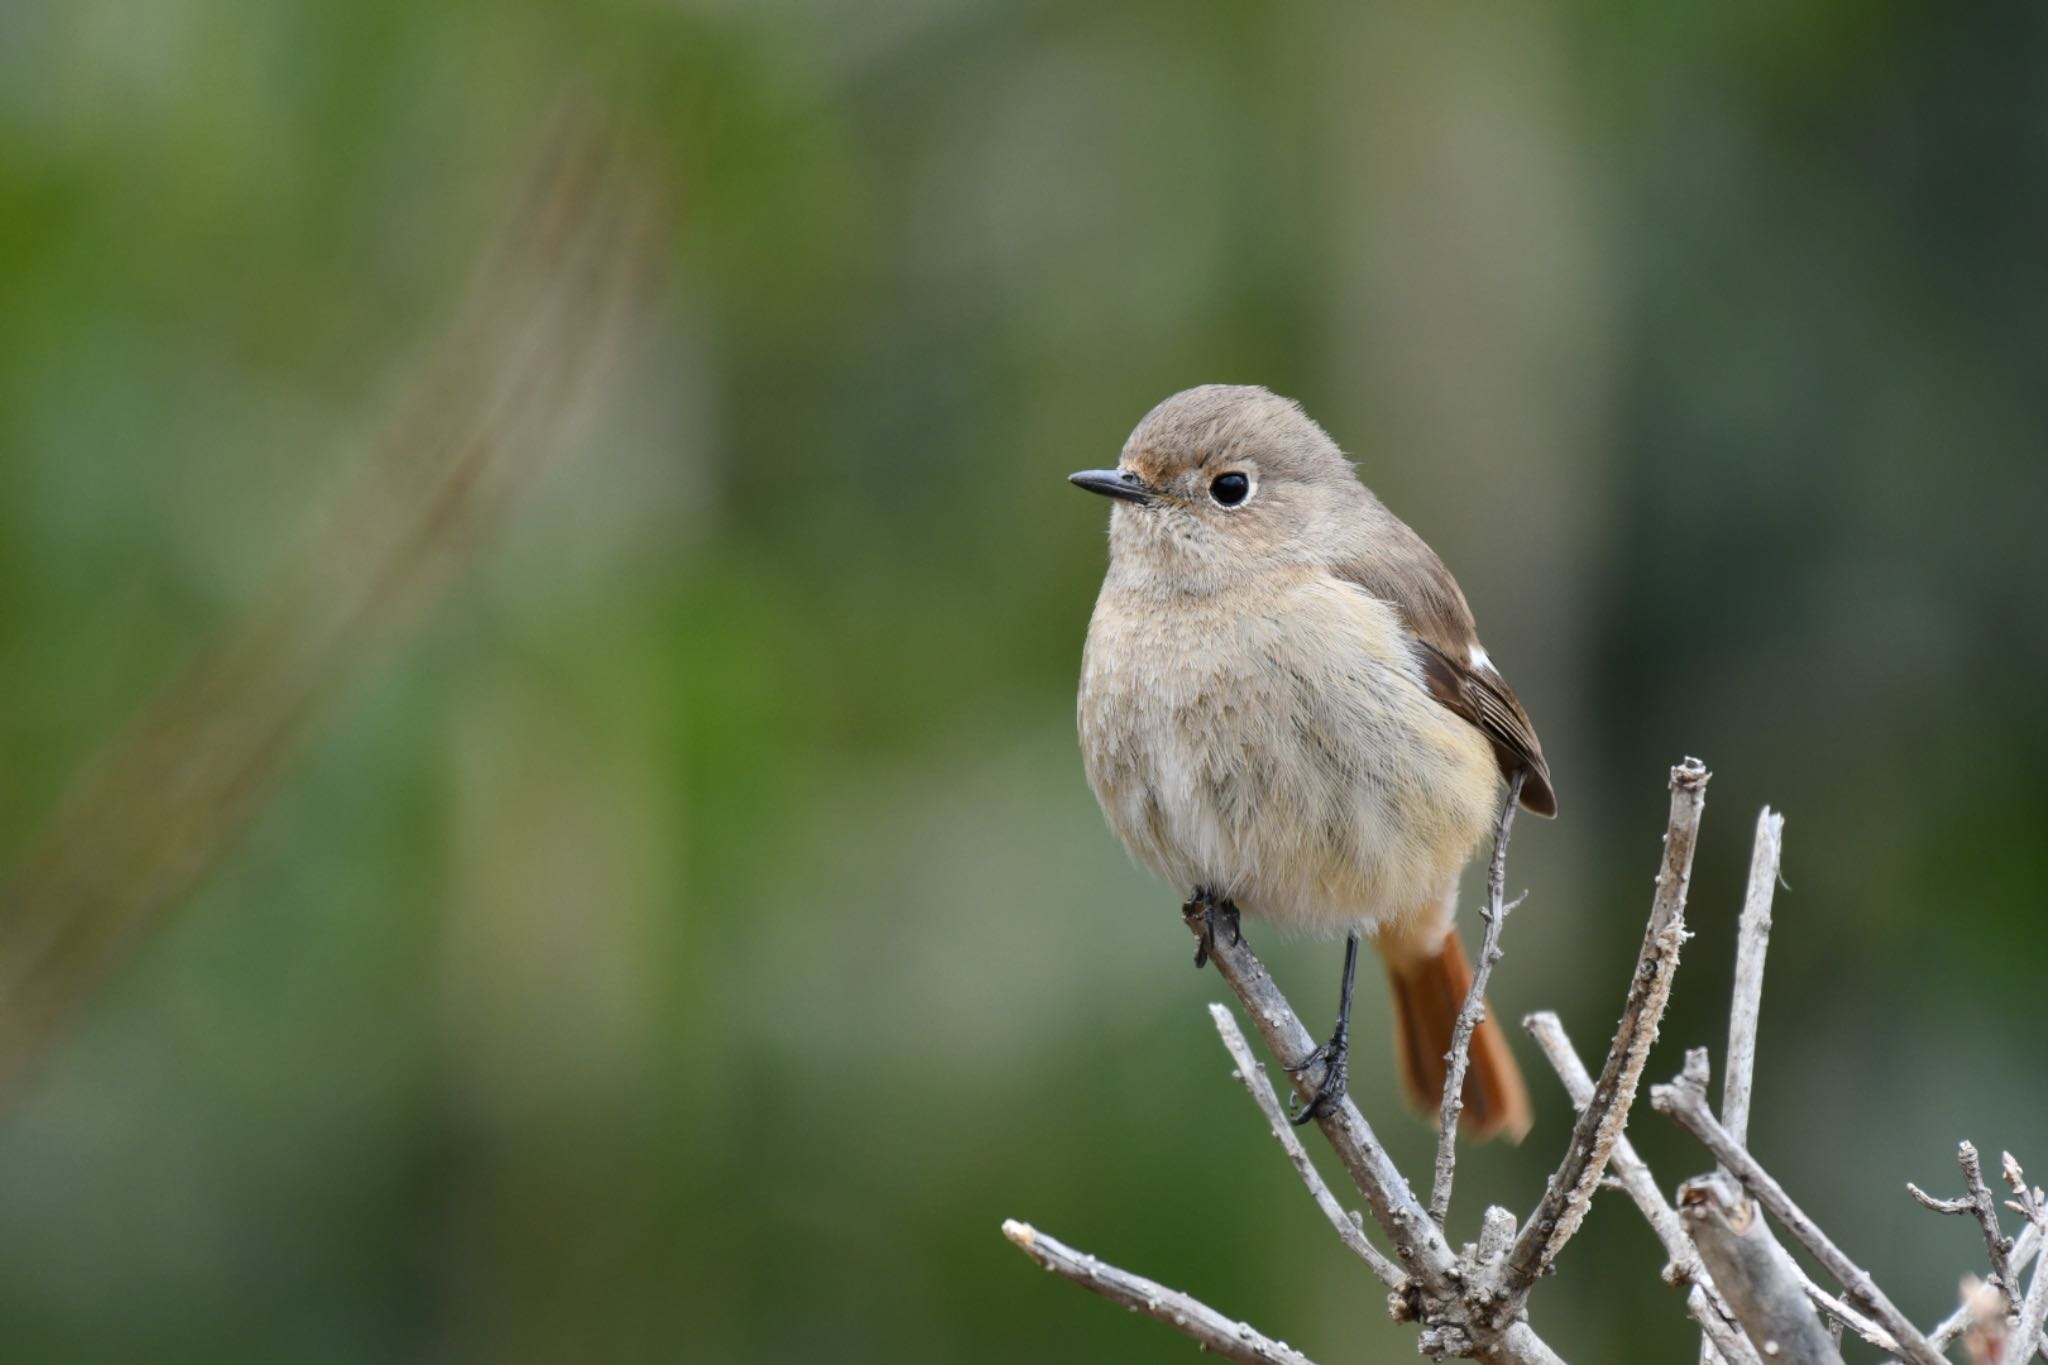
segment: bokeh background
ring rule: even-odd
[[[11,1361],[1179,1361],[1186,1343],[1031,1269],[997,1233],[1014,1216],[1256,1321],[1326,1362],[1408,1359],[1412,1340],[1322,1225],[1227,1072],[1169,890],[1126,865],[1085,790],[1070,727],[1078,652],[1104,556],[1105,509],[1062,477],[1105,462],[1156,399],[1198,381],[1260,382],[1302,399],[1455,569],[1552,754],[1564,817],[1520,827],[1500,1011],[1559,1008],[1590,1055],[1612,1026],[1651,891],[1668,764],[1696,752],[1714,767],[1686,963],[1652,1076],[1721,1036],[1734,918],[1757,807],[1789,819],[1752,1140],[1792,1191],[1924,1321],[1982,1255],[1971,1227],[1915,1209],[1901,1182],[1951,1188],[1958,1137],[2048,1166],[2041,894],[2048,872],[2048,628],[2039,537],[2048,491],[2048,11],[2033,3],[1407,5],[480,3],[12,0],[0,9],[0,867],[27,867],[110,744],[303,553],[446,351],[566,98],[631,131],[615,176],[656,209],[635,311],[587,396],[424,607],[349,659],[259,799],[161,888],[0,1095],[0,1355]],[[1534,1307],[1549,1340],[1580,1364],[1686,1358],[1692,1335],[1639,1217],[1607,1195]],[[1540,1121],[1527,1145],[1469,1155],[1455,1233],[1470,1237],[1483,1198],[1527,1208],[1562,1144],[1569,1108],[1524,1044]],[[1432,1135],[1399,1111],[1370,979],[1353,1086],[1408,1170],[1423,1170]],[[1340,954],[1258,937],[1284,985],[1323,1018]],[[1666,1187],[1706,1163],[1647,1110],[1633,1129]]]

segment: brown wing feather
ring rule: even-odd
[[[1483,672],[1462,667],[1430,642],[1418,637],[1417,644],[1425,676],[1434,699],[1480,728],[1492,744],[1503,776],[1511,778],[1517,770],[1527,773],[1521,797],[1523,807],[1540,816],[1554,817],[1558,810],[1548,768],[1533,726],[1508,684],[1489,670]]]
[[[1534,814],[1553,817],[1558,809],[1548,767],[1530,719],[1504,678],[1491,668],[1475,669],[1469,666],[1477,636],[1470,608],[1449,570],[1415,533],[1382,507],[1372,509],[1385,521],[1374,528],[1375,552],[1336,567],[1340,576],[1395,607],[1415,638],[1418,655],[1433,698],[1478,728],[1492,743],[1503,777],[1526,772],[1520,804]]]

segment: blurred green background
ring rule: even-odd
[[[479,3],[12,0],[0,8],[0,862],[26,858],[77,773],[291,555],[411,388],[514,199],[564,89],[595,90],[642,139],[635,171],[667,208],[637,325],[584,419],[436,610],[342,694],[244,839],[99,984],[0,1113],[0,1355],[11,1361],[1179,1361],[1188,1344],[1031,1269],[997,1232],[1013,1216],[1247,1317],[1326,1362],[1410,1359],[1412,1337],[1328,1233],[1228,1074],[1171,890],[1130,868],[1093,809],[1072,740],[1072,685],[1104,552],[1105,509],[1062,477],[1107,462],[1151,403],[1190,383],[1256,381],[1300,398],[1455,569],[1553,757],[1564,818],[1521,825],[1509,880],[1530,889],[1493,996],[1504,1017],[1558,1007],[1588,1055],[1605,1043],[1647,908],[1670,762],[1697,752],[1715,769],[1694,893],[1694,939],[1652,1076],[1721,1036],[1734,920],[1757,806],[1789,817],[1752,1137],[1759,1155],[1916,1318],[1939,1316],[1982,1254],[1972,1227],[1917,1210],[1901,1182],[1951,1189],[1958,1137],[2048,1166],[2040,891],[2048,873],[2048,633],[2039,535],[2048,486],[2048,12],[2037,4],[1420,5]],[[1692,1333],[1635,1211],[1606,1194],[1533,1313],[1576,1364],[1688,1358]],[[1532,1203],[1570,1115],[1533,1049],[1519,1043],[1540,1113],[1529,1143],[1468,1156],[1453,1233],[1471,1237],[1483,1198]],[[1377,978],[1364,983],[1354,1088],[1408,1171],[1424,1171],[1431,1133],[1397,1108]],[[1340,954],[1252,932],[1305,1013],[1325,1017]],[[1647,1109],[1633,1130],[1666,1188],[1707,1163]]]

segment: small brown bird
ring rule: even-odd
[[[1557,811],[1548,768],[1529,718],[1482,646],[1462,590],[1429,546],[1361,484],[1336,444],[1297,404],[1257,387],[1209,385],[1176,394],[1148,413],[1125,444],[1118,468],[1074,473],[1072,483],[1112,498],[1110,565],[1089,628],[1077,709],[1087,777],[1111,827],[1141,865],[1228,915],[1238,908],[1287,929],[1348,938],[1338,1025],[1329,1043],[1292,1069],[1325,1063],[1318,1093],[1296,1122],[1328,1109],[1344,1094],[1352,981],[1360,935],[1370,938],[1386,964],[1396,1015],[1396,1050],[1409,1099],[1434,1113],[1441,1102],[1452,1029],[1472,976],[1452,921],[1460,872],[1496,821],[1501,778],[1522,778],[1521,805],[1544,817]],[[1500,1028],[1489,1017],[1474,1036],[1464,1115],[1468,1134],[1523,1136],[1531,1122],[1527,1091]]]

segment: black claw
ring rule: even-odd
[[[1203,917],[1203,928],[1194,957],[1194,964],[1197,969],[1204,967],[1212,957],[1219,927],[1227,929],[1230,943],[1234,947],[1242,941],[1238,908],[1229,900],[1217,900],[1207,889],[1197,888],[1183,908],[1184,918],[1200,913]]]
[[[1307,1103],[1293,1110],[1290,1116],[1292,1124],[1298,1127],[1336,1111],[1348,1093],[1348,1041],[1340,1035],[1311,1051],[1301,1062],[1286,1068],[1290,1075],[1300,1076],[1320,1066],[1322,1073]]]
[[[1302,1076],[1320,1063],[1322,1071],[1307,1104],[1291,1116],[1296,1127],[1336,1111],[1346,1097],[1348,1080],[1348,1046],[1354,982],[1360,938],[1356,931],[1347,936],[1337,1024],[1329,1041],[1315,1049],[1296,1065],[1286,1068],[1292,1075]]]

